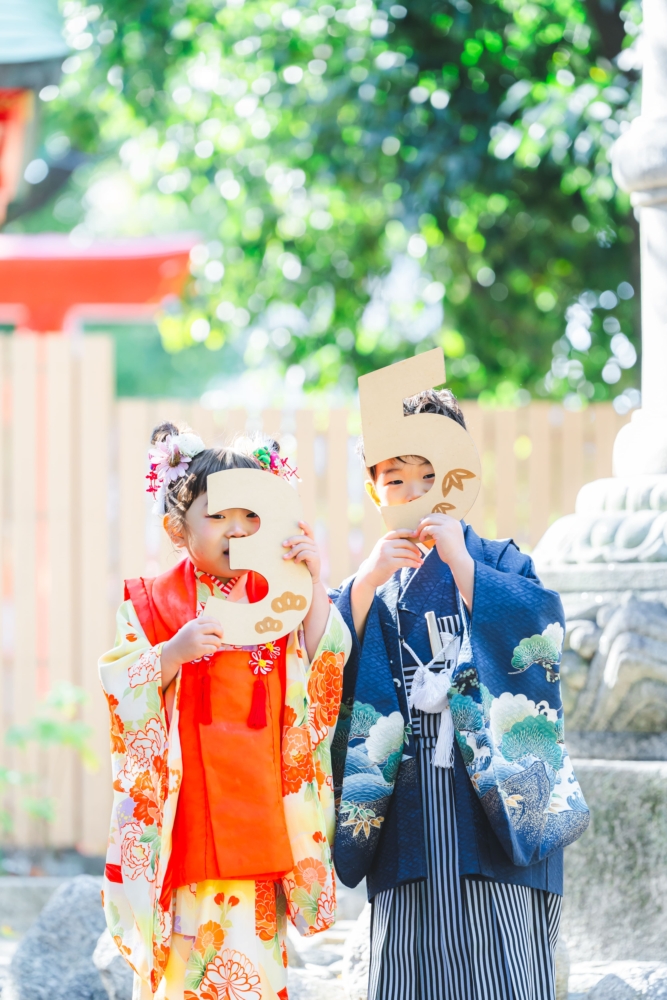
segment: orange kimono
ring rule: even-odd
[[[165,1000],[220,1000],[241,995],[245,1000],[284,1000],[286,996],[286,920],[290,918],[302,933],[311,934],[330,925],[335,915],[335,894],[329,842],[332,833],[333,805],[329,745],[338,712],[344,660],[349,649],[349,634],[333,608],[314,663],[309,667],[301,638],[296,633],[260,647],[227,647],[208,660],[184,665],[167,694],[169,713],[158,681],[161,644],[202,611],[210,592],[222,597],[219,582],[200,573],[187,560],[155,580],[128,580],[116,647],[100,661],[100,670],[112,715],[112,755],[114,767],[114,801],[105,886],[106,919],[119,947],[137,973],[136,998],[154,995]],[[249,601],[261,599],[261,579],[250,574],[245,584]],[[142,699],[147,702],[147,718],[136,718]],[[241,580],[229,597],[244,595]]]

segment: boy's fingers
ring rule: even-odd
[[[419,550],[415,551],[407,548],[397,548],[390,554],[390,558],[411,558],[417,561],[421,562],[421,554]]]
[[[302,529],[305,535],[310,539],[314,539],[314,534],[313,530],[307,522],[303,521],[298,521],[299,525]]]
[[[416,554],[420,553],[418,546],[413,542],[406,540],[396,540],[391,547],[391,551],[407,551]]]
[[[415,537],[416,533],[414,530],[408,529],[397,529],[399,530],[394,530],[387,533],[384,538],[388,540],[404,538],[411,538]]]

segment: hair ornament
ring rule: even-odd
[[[159,514],[165,514],[165,498],[169,484],[184,476],[192,459],[206,449],[204,443],[198,435],[190,432],[186,432],[176,435],[169,435],[162,441],[158,442],[151,447],[148,454],[150,466],[150,470],[146,477],[148,484],[146,492],[152,494],[155,502],[154,511]]]
[[[262,469],[287,480],[295,476],[299,482],[298,470],[290,466],[287,458],[282,458],[276,450],[262,446],[255,449],[252,453],[259,463]]]

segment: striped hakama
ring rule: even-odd
[[[420,773],[429,878],[424,882],[411,883],[379,893],[373,899],[369,1000],[555,1000],[554,958],[560,920],[561,896],[544,890],[459,876],[453,770],[435,767],[432,762],[441,716],[413,711],[412,718]],[[409,696],[416,667],[406,655],[404,665],[405,686]],[[439,618],[440,630],[452,633],[458,629],[458,617]],[[434,671],[450,664],[433,664]]]

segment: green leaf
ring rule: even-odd
[[[320,651],[330,651],[337,654],[344,651],[345,645],[343,630],[338,617],[332,618],[330,626],[322,640]]]

